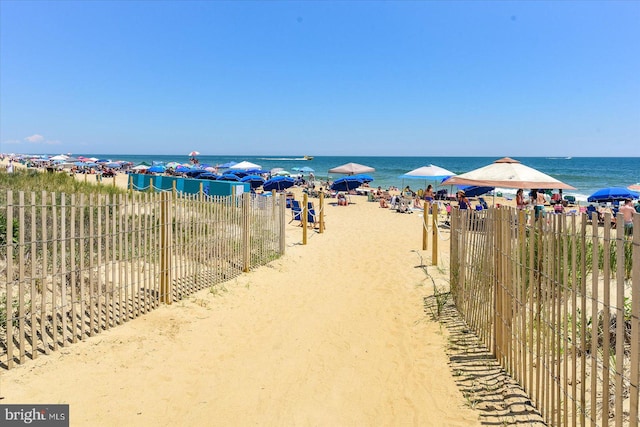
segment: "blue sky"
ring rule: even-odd
[[[24,1],[0,0],[0,152],[32,153],[179,154],[196,149],[204,155],[243,154],[247,155],[504,156],[640,156],[640,2],[636,1],[512,1],[389,1],[385,2],[351,1]]]

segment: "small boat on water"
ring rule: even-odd
[[[304,160],[312,160],[315,158],[312,156],[305,155],[304,158]]]

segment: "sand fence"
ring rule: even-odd
[[[263,265],[281,256],[284,251],[285,197],[220,197],[200,195],[180,195],[173,192],[100,195],[8,192],[0,209],[0,365],[9,369],[41,354],[46,354],[142,315],[164,303],[169,304],[206,287],[212,287],[256,266]]]
[[[637,426],[639,422],[640,298],[640,232],[632,238],[624,235],[623,226],[613,230],[607,217],[604,226],[590,225],[586,215],[548,215],[530,225],[524,212],[508,207],[477,212],[453,210],[451,234],[451,289],[456,306],[462,316],[507,372],[524,388],[549,424],[560,425],[608,424]],[[640,215],[634,215],[634,228],[640,231]]]

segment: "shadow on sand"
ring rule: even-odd
[[[502,368],[491,354],[481,343],[475,335],[466,325],[461,318],[452,302],[448,300],[441,311],[439,321],[447,329],[449,334],[446,352],[449,358],[449,364],[452,374],[466,401],[466,405],[479,412],[479,421],[486,426],[503,426],[507,425],[530,426],[546,426],[540,414],[524,391]],[[425,297],[424,302],[426,315],[434,313],[433,306],[436,302],[434,297]]]

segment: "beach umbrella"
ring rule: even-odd
[[[360,187],[364,181],[356,176],[349,176],[337,179],[331,185],[330,189],[336,191],[349,191],[356,188]]]
[[[255,175],[259,175],[267,173],[270,171],[257,168],[258,169],[248,169],[244,171],[248,174]]]
[[[599,203],[612,202],[617,200],[636,199],[640,197],[639,194],[628,189],[620,187],[609,187],[598,190],[586,199],[590,203]]]
[[[438,181],[455,175],[455,173],[441,167],[430,164],[413,170],[402,175],[398,178],[405,179],[416,179]]]
[[[204,171],[196,175],[197,179],[217,180],[220,178],[220,177],[221,176],[214,173],[208,172],[204,172]]]
[[[375,172],[375,168],[355,163],[348,163],[346,164],[329,169],[328,173],[337,173],[351,175],[359,174],[364,173],[370,173]]]
[[[198,178],[201,174],[210,173],[203,169],[193,169],[186,172],[186,174],[187,176],[193,178]],[[213,174],[211,175],[215,175],[217,178],[217,175]]]
[[[472,186],[458,186],[458,188],[464,191],[466,196],[469,197],[473,197],[480,196],[489,192],[495,189],[495,187]]]
[[[628,189],[635,192],[640,192],[640,183],[636,183],[636,184],[631,185],[626,188]]]
[[[265,183],[265,179],[260,176],[256,175],[248,175],[240,179],[241,182],[247,182],[250,184],[251,188],[257,188],[261,186]]]
[[[315,170],[313,168],[306,166],[299,168],[299,172],[300,171],[304,173],[308,173],[315,172]]]
[[[192,168],[185,165],[179,164],[175,169],[176,172],[180,173],[184,173],[188,172],[193,169]]]
[[[200,152],[196,151],[192,151],[188,154],[190,157],[194,157],[200,155]]]
[[[68,156],[61,154],[62,155],[57,155],[50,158],[49,160],[56,161],[63,161],[67,160]]]
[[[109,162],[104,165],[110,168],[120,168],[122,166],[121,163],[117,162]]]
[[[286,176],[276,176],[264,182],[263,187],[265,191],[270,191],[275,190],[280,191],[289,188],[294,185],[295,181],[293,178]]]
[[[357,175],[352,175],[351,177],[359,179],[364,183],[366,183],[374,181],[374,178],[371,176],[367,174],[355,174]]]
[[[149,167],[149,165],[140,164],[140,165],[135,166],[131,169],[137,171],[143,170],[147,170]]]
[[[227,173],[218,177],[217,180],[226,181],[240,181],[240,179],[237,175],[229,173]]]
[[[236,170],[258,169],[261,169],[261,166],[247,161],[244,161],[233,165],[229,167],[229,169]]]
[[[221,168],[229,168],[237,164],[237,162],[231,161],[223,164],[219,164],[218,167]]]
[[[166,164],[166,167],[169,168],[175,168],[181,165],[179,162],[177,162],[173,161]]]
[[[156,164],[158,165],[154,165],[148,168],[147,171],[153,173],[161,173],[165,172],[166,168],[165,166]]]
[[[274,173],[273,174],[273,175],[278,176],[288,176],[292,174],[288,171],[284,170],[281,170]]]
[[[539,171],[511,158],[506,157],[495,161],[491,164],[471,171],[466,173],[451,177],[444,181],[443,184],[468,185],[476,186],[537,189],[562,189],[575,190],[575,188]]]

